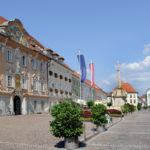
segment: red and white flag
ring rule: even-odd
[[[91,76],[91,87],[94,87],[94,63],[92,62],[88,65],[90,66]]]

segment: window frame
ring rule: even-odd
[[[7,60],[8,62],[12,62],[12,50],[8,50],[7,53]]]

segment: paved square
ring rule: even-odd
[[[53,118],[48,114],[36,114],[32,115],[27,115],[0,117],[0,150],[43,150],[64,149],[62,148],[56,148],[54,145],[64,139],[56,138],[49,133],[50,125],[49,127],[49,122]],[[131,115],[126,116],[124,119],[110,128],[106,132],[98,134],[86,142],[87,145],[78,149],[95,150],[150,150],[150,111],[146,110],[146,111],[137,112]],[[86,121],[86,136],[93,135],[93,131],[92,128],[95,127],[92,123]],[[84,135],[80,136],[80,140],[83,139]],[[115,121],[118,119],[114,119]]]

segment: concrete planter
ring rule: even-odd
[[[78,137],[67,137],[69,138],[65,138],[64,144],[66,145],[64,145],[67,150],[73,150],[79,147],[79,144]]]
[[[100,132],[104,132],[105,130],[105,126],[99,126],[98,124],[97,129],[97,131]]]

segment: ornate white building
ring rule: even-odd
[[[107,97],[108,102],[111,101],[112,101],[112,106],[113,108],[118,109],[120,110],[122,105],[127,104],[125,103],[134,104],[132,105],[137,106],[138,100],[138,92],[128,83],[121,83],[120,76],[120,71],[119,62],[117,68],[118,75],[117,86],[113,91],[113,92],[108,94]]]
[[[51,106],[58,103],[66,98],[70,98],[72,94],[71,91],[71,76],[72,72],[71,69],[64,64],[64,58],[60,56],[48,48],[46,48],[34,38],[30,35],[27,32],[24,28],[20,20],[16,19],[9,21],[0,16],[0,115],[22,114],[39,113],[44,112],[49,110]],[[53,75],[50,74],[50,71],[52,71]]]

